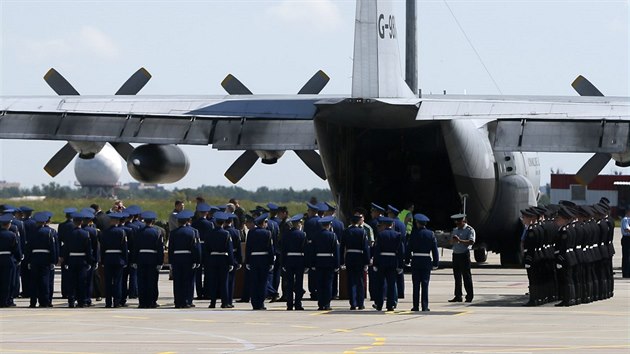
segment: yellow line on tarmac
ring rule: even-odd
[[[377,334],[366,332],[361,334],[365,336],[376,337],[377,335]]]
[[[461,312],[454,315],[452,316],[462,316],[467,315],[473,312],[474,311],[469,310],[465,310]]]
[[[332,312],[331,310],[326,310],[328,311],[319,311],[308,315],[312,316],[316,316],[326,314]]]
[[[340,332],[348,333],[352,332],[352,330],[344,329],[333,329],[333,331]]]
[[[381,346],[385,344],[385,342],[386,338],[381,337],[377,337],[376,339],[375,337],[375,342],[372,343],[372,346]]]
[[[355,350],[365,350],[372,349],[372,347],[370,346],[359,346],[361,347],[352,348]]]

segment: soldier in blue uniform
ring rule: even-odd
[[[100,257],[98,241],[100,231],[95,226],[93,221],[94,217],[94,209],[90,208],[86,208],[81,211],[86,217],[83,221],[82,228],[88,232],[90,239],[90,243],[92,252],[92,256],[94,259],[94,267],[92,267],[87,271],[86,280],[86,293],[85,306],[92,306],[92,300],[91,300],[94,289],[94,280],[96,271],[100,262]]]
[[[317,280],[318,310],[331,310],[330,305],[332,298],[333,275],[338,272],[340,264],[339,249],[339,243],[337,238],[332,229],[332,225],[333,217],[328,216],[319,219],[318,222],[321,226],[321,230],[313,239],[311,245],[310,262],[311,270],[316,270]]]
[[[221,308],[229,308],[228,278],[228,274],[234,270],[234,259],[232,239],[229,232],[224,229],[224,224],[228,221],[229,217],[225,212],[218,212],[214,214],[216,228],[209,236],[204,244],[202,257],[207,275],[207,293],[210,299],[210,303],[209,308],[215,308],[217,299],[220,297],[221,301]]]
[[[376,294],[375,302],[373,306],[377,311],[381,311],[384,303],[384,295],[383,291],[385,283],[387,290],[387,311],[393,311],[397,304],[398,297],[396,283],[397,275],[403,271],[402,267],[405,254],[404,251],[404,243],[399,232],[392,229],[394,219],[386,217],[381,217],[377,220],[382,227],[377,236],[373,251],[373,268],[376,273],[376,282],[375,286]]]
[[[472,302],[474,296],[473,289],[473,285],[471,273],[470,251],[475,241],[475,231],[471,226],[466,223],[466,215],[461,213],[450,216],[456,225],[452,232],[451,243],[453,247],[452,251],[453,263],[453,271],[455,283],[454,298],[447,301],[452,302],[462,302],[462,278],[466,292],[466,302]]]
[[[71,234],[74,229],[74,224],[71,215],[77,211],[77,209],[72,207],[68,207],[63,210],[66,219],[58,225],[58,242],[59,254],[61,254],[61,249],[67,237]],[[62,266],[61,269],[61,292],[62,298],[66,299],[68,295],[68,278],[69,280],[68,272],[66,268]]]
[[[302,298],[304,293],[303,286],[303,278],[306,267],[306,260],[305,255],[307,246],[306,235],[301,229],[302,225],[303,214],[298,214],[288,219],[287,223],[289,230],[283,233],[281,246],[282,268],[284,284],[283,293],[287,302],[287,310],[304,310],[302,303]]]
[[[195,215],[191,224],[192,227],[198,231],[199,235],[199,244],[202,250],[206,241],[215,228],[215,224],[208,219],[208,215],[211,210],[213,210],[212,206],[202,202],[197,204],[195,211]],[[205,269],[205,262],[203,252],[202,253],[202,257],[199,268],[194,270],[195,287],[198,300],[205,299],[209,299],[209,294],[207,294],[209,273]]]
[[[321,229],[321,227],[318,221],[320,217],[318,216],[319,209],[317,205],[311,203],[307,203],[307,215],[304,221],[304,225],[303,230],[306,235],[308,246],[308,248],[311,248],[312,242],[315,237]],[[312,300],[317,300],[317,292],[316,271],[312,267],[308,272],[308,288],[311,301]]]
[[[94,266],[94,259],[92,255],[92,251],[89,233],[80,227],[84,218],[89,217],[88,215],[80,212],[76,212],[72,214],[72,219],[75,227],[71,234],[67,237],[62,247],[61,252],[63,260],[62,264],[68,271],[69,280],[68,287],[68,308],[74,308],[76,306],[81,307],[85,307],[86,290],[86,278],[88,269]]]
[[[350,306],[350,310],[364,310],[365,286],[365,281],[364,276],[368,269],[370,258],[369,244],[366,229],[361,226],[363,218],[363,214],[356,214],[351,217],[352,224],[344,231],[340,241],[341,257],[341,268],[347,270],[347,286]]]
[[[177,214],[178,229],[173,230],[169,239],[169,248],[168,252],[173,274],[173,289],[175,308],[185,308],[196,307],[192,302],[194,287],[194,283],[193,270],[198,269],[201,259],[198,236],[198,232],[193,228],[187,225],[191,220],[194,214],[191,211],[183,210]]]
[[[136,234],[145,226],[139,219],[139,217],[142,212],[142,208],[137,205],[131,205],[124,209],[124,213],[129,214],[129,218],[125,224],[126,227],[130,228],[134,231],[130,233],[129,232],[130,246],[133,246]],[[138,288],[137,269],[131,267],[127,267],[128,275],[125,271],[124,276],[125,287],[123,289],[123,298],[136,299],[138,296]],[[131,262],[135,261],[130,256]]]
[[[101,261],[104,267],[106,308],[117,307],[121,307],[122,291],[123,268],[128,266],[128,245],[126,231],[119,224],[121,218],[123,218],[123,213],[109,213],[110,227],[102,233],[100,243]]]
[[[436,237],[433,232],[426,227],[427,224],[430,220],[425,214],[417,214],[412,217],[416,225],[410,236],[406,253],[406,258],[412,269],[413,295],[413,303],[411,311],[418,311],[420,304],[422,311],[430,311],[428,304],[428,292],[431,270],[438,268],[439,256]],[[420,302],[420,287],[422,291]]]
[[[271,232],[267,228],[267,214],[263,214],[254,220],[255,228],[249,231],[246,243],[246,267],[249,271],[250,279],[250,289],[251,303],[254,310],[267,310],[264,305],[265,295],[265,291],[267,286],[269,273],[273,271],[275,254]]]
[[[397,208],[391,205],[387,205],[387,217],[394,219],[393,229],[401,234],[401,237],[406,248],[407,245],[408,237],[406,233],[407,228],[404,222],[399,219],[398,216],[400,212]],[[404,271],[403,273],[398,274],[396,283],[397,287],[397,291],[400,299],[404,299],[405,288]]]
[[[374,203],[371,203],[370,208],[370,216],[371,218],[367,225],[370,227],[374,234],[373,242],[370,249],[372,258],[374,254],[373,248],[377,238],[378,234],[378,223],[379,218],[383,217],[385,212],[386,212],[384,208]],[[376,299],[377,291],[376,287],[377,281],[377,275],[372,266],[368,268],[368,285],[370,297],[372,300]]]
[[[139,308],[157,308],[159,272],[162,267],[164,251],[164,243],[163,236],[158,228],[153,226],[157,217],[156,213],[152,211],[143,211],[141,217],[144,221],[144,226],[137,234],[132,252],[135,263],[134,266],[137,267],[138,281],[138,290]]]
[[[13,302],[11,292],[13,288],[13,281],[15,276],[17,264],[21,262],[23,256],[18,237],[10,228],[13,215],[9,214],[4,214],[0,216],[0,308],[15,306]]]
[[[52,307],[50,300],[50,270],[53,269],[57,261],[55,238],[56,231],[46,225],[50,218],[49,212],[37,212],[32,219],[36,227],[35,232],[31,234],[25,248],[25,262],[30,273],[30,307],[35,308],[39,300],[39,307]]]
[[[228,303],[227,308],[233,308],[233,298],[235,283],[236,271],[241,268],[241,264],[243,263],[243,257],[241,244],[240,231],[234,227],[234,222],[238,220],[238,216],[232,213],[228,213],[228,220],[224,224],[224,228],[230,235],[232,241],[234,260],[232,271],[229,272],[228,277]]]
[[[26,244],[31,236],[35,233],[36,229],[36,223],[31,217],[33,211],[34,211],[31,207],[25,206],[21,206],[15,210],[20,216],[19,220],[23,223],[24,234],[22,237],[24,241],[22,245],[24,251],[26,248]],[[30,269],[26,266],[20,267],[21,273],[22,297],[24,298],[31,297],[32,293],[31,290]]]
[[[19,209],[13,206],[5,205],[4,213],[9,213],[13,215],[13,220],[11,221],[12,229],[18,237],[20,244],[22,252],[25,248],[26,238],[26,233],[25,229],[24,224],[20,219],[16,218],[16,215],[19,211]],[[21,288],[21,277],[27,277],[27,274],[24,274],[21,263],[16,265],[16,271],[14,274],[13,282],[12,297],[15,298],[19,296],[26,297],[31,297],[28,293],[28,284],[26,284],[26,287],[22,286],[22,292],[20,292]]]
[[[271,202],[266,204],[269,209],[268,227],[271,232],[274,245],[275,255],[274,266],[274,270],[270,273],[268,291],[267,295],[272,300],[269,302],[275,302],[279,300],[280,296],[279,294],[280,290],[281,268],[281,257],[279,244],[280,234],[279,220],[277,216],[279,210],[279,206]]]

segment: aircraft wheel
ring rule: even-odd
[[[480,247],[475,249],[474,250],[474,258],[477,263],[483,263],[487,261],[488,253],[487,248],[485,247]]]

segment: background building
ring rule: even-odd
[[[556,204],[561,200],[568,200],[578,204],[595,204],[603,197],[609,198],[613,216],[622,215],[630,205],[630,176],[626,175],[599,175],[589,184],[585,186],[580,184],[573,174],[551,174],[550,202]]]

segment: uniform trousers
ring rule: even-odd
[[[256,266],[252,265],[249,271],[250,280],[250,295],[252,307],[254,310],[258,310],[264,308],[265,292],[268,281],[269,267],[267,266]]]
[[[375,300],[375,304],[378,309],[382,308],[384,301],[384,285],[387,289],[387,300],[386,307],[389,309],[394,309],[396,306],[398,298],[397,288],[396,284],[397,278],[397,272],[395,267],[378,267],[378,271],[376,273],[377,284],[375,284],[376,296]]]
[[[364,307],[365,293],[365,281],[364,276],[365,274],[362,266],[357,267],[347,267],[346,271],[347,285],[347,290],[349,298],[349,302],[351,307]]]
[[[283,284],[284,286],[283,291],[283,295],[286,299],[287,303],[287,308],[300,307],[302,306],[302,299],[304,292],[303,287],[304,267],[284,267],[285,271],[283,275]]]
[[[194,288],[194,277],[191,263],[179,263],[177,264],[171,264],[173,272],[173,290],[175,307],[180,308],[192,305],[192,301]]]
[[[85,305],[86,291],[87,291],[86,287],[87,267],[89,266],[83,265],[68,265],[68,304],[72,307],[76,301],[80,307]]]
[[[418,309],[420,304],[423,311],[424,310],[428,309],[428,291],[431,272],[431,268],[416,268],[412,270],[413,308]]]
[[[622,250],[622,277],[625,278],[630,278],[630,236],[622,236],[621,240]]]
[[[472,300],[474,296],[473,289],[473,284],[472,280],[471,269],[470,252],[466,252],[464,253],[452,253],[453,267],[453,271],[455,282],[455,287],[454,296],[457,298],[462,298],[462,279],[466,292],[466,300]]]
[[[227,265],[215,265],[211,266],[206,264],[205,268],[207,276],[206,277],[207,282],[206,295],[211,301],[214,304],[219,297],[221,300],[221,304],[225,305],[229,304],[228,297],[228,271],[229,269]]]
[[[15,265],[2,265],[0,268],[0,307],[5,307],[9,305],[11,301],[12,296],[11,291],[13,287],[13,274],[15,271]]]
[[[158,296],[158,288],[159,272],[156,268],[156,264],[151,265],[139,264],[137,269],[138,281],[138,291],[139,307],[151,307],[157,302]]]
[[[335,273],[333,267],[317,267],[316,270],[317,288],[318,304],[319,308],[329,308],[332,297],[333,277]]]
[[[122,283],[123,265],[104,265],[105,281],[105,301],[107,307],[115,306],[119,306],[121,301],[122,295]]]
[[[30,305],[35,306],[39,300],[40,307],[47,307],[50,303],[49,284],[50,286],[50,265],[44,264],[45,265],[32,264],[29,274],[31,283],[29,287],[30,291]]]

